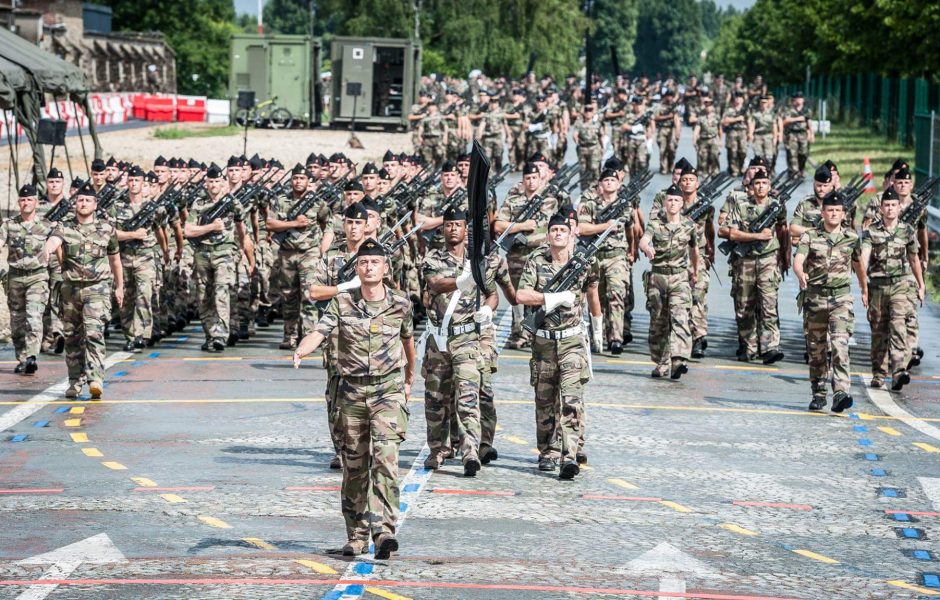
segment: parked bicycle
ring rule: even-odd
[[[274,129],[279,129],[290,128],[293,123],[293,117],[291,112],[287,108],[276,106],[277,95],[275,97],[258,103],[250,109],[240,108],[235,115],[235,121],[239,126],[244,127],[249,124],[259,128],[268,127]]]

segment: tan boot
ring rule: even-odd
[[[80,381],[70,381],[65,393],[66,398],[73,399],[78,397],[82,389],[82,385]]]
[[[368,540],[354,539],[355,540],[350,540],[342,547],[342,554],[345,556],[352,556],[364,554],[368,553],[369,545]]]
[[[89,385],[89,391],[91,395],[92,399],[100,399],[102,395],[103,390],[103,386],[101,382],[97,381],[92,381]]]

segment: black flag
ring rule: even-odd
[[[489,248],[489,225],[487,217],[487,201],[488,177],[490,165],[479,143],[475,140],[472,145],[470,167],[468,177],[467,191],[469,211],[470,256],[472,276],[477,286],[478,292],[477,298],[479,304],[479,291],[485,289],[485,263]]]

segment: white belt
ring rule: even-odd
[[[583,328],[580,326],[570,328],[561,330],[548,330],[540,329],[536,331],[535,335],[541,338],[553,340],[557,340],[564,339],[583,334]]]
[[[429,323],[426,325],[426,329],[430,335],[452,337],[458,335],[477,331],[477,325],[474,321],[466,324],[453,326],[446,330],[442,327],[438,327]]]

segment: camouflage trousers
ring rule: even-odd
[[[526,135],[526,148],[525,156],[527,157],[531,156],[535,153],[539,153],[544,154],[547,158],[551,153],[551,141],[549,135],[538,136],[532,135]]]
[[[559,135],[553,151],[552,160],[558,165],[564,164],[564,158],[567,151],[568,144],[568,140],[566,136]]]
[[[462,153],[466,145],[463,139],[454,133],[451,133],[448,137],[448,142],[446,148],[446,159],[456,161],[457,157]]]
[[[510,164],[514,170],[521,170],[527,158],[526,151],[526,137],[525,132],[520,129],[511,129],[511,136],[509,152],[509,160]]]
[[[742,130],[732,130],[727,133],[725,137],[725,144],[727,151],[727,155],[730,174],[735,177],[739,176],[743,173],[745,160],[747,152],[747,138],[746,131]]]
[[[630,284],[630,274],[625,253],[627,250],[617,249],[602,251],[597,254],[599,269],[599,296],[604,299],[602,305],[605,329],[604,336],[608,343],[623,342],[625,308],[628,291]]]
[[[649,167],[649,153],[647,147],[645,138],[637,139],[625,136],[623,140],[623,145],[624,149],[623,156],[625,167],[631,177],[635,176]]]
[[[871,328],[871,350],[872,376],[883,378],[906,369],[912,355],[915,338],[909,338],[909,323],[916,314],[916,304],[911,302],[911,289],[916,297],[916,285],[911,277],[892,282],[888,281],[882,282],[872,281],[869,286],[869,303],[867,315]]]
[[[155,275],[153,292],[152,297],[153,315],[154,319],[153,328],[154,333],[158,331],[165,331],[168,325],[168,318],[169,314],[168,305],[168,299],[166,291],[166,283],[168,270],[167,265],[164,261],[162,251],[157,247],[154,253]]]
[[[485,364],[478,340],[474,337],[456,344],[450,342],[448,350],[443,352],[438,349],[433,338],[428,338],[426,355],[422,367],[422,375],[425,380],[425,412],[428,445],[432,456],[442,457],[451,447],[451,420],[455,415],[457,424],[457,440],[463,462],[478,458],[481,433],[480,389],[482,374]]]
[[[235,318],[231,319],[236,328],[243,326],[247,327],[253,321],[254,315],[251,292],[252,286],[252,274],[249,273],[249,261],[240,250],[237,255],[238,259],[236,274],[236,284],[234,288],[235,300]]]
[[[325,396],[327,411],[327,416],[331,439],[334,450],[337,456],[341,453],[344,438],[343,429],[343,424],[337,400],[337,393],[340,382],[340,378],[334,367],[330,364],[326,364],[327,378],[327,383],[325,391]]]
[[[674,130],[672,127],[667,128],[663,127],[657,131],[657,142],[659,151],[660,173],[672,173],[678,142],[676,138]]]
[[[693,340],[706,337],[708,333],[708,310],[707,297],[710,284],[710,273],[708,269],[709,264],[706,258],[702,257],[697,273],[697,280],[693,286],[690,281],[691,290],[690,327]],[[699,252],[705,252],[701,247]]]
[[[739,338],[744,341],[748,356],[755,356],[780,347],[780,334],[778,312],[779,287],[781,278],[776,251],[763,256],[740,258],[735,259],[734,264],[735,275],[733,288],[735,312]]]
[[[230,331],[231,290],[235,283],[235,269],[234,248],[227,251],[210,252],[202,251],[196,252],[194,258],[194,289],[202,327],[207,338],[219,338],[223,340],[228,338]]]
[[[49,294],[48,273],[44,267],[38,274],[22,276],[9,275],[9,289],[7,299],[10,317],[10,328],[17,362],[24,362],[29,356],[39,356],[43,333],[43,311],[47,304]]]
[[[511,248],[506,257],[510,279],[514,286],[518,287],[526,260],[530,252],[528,247],[522,245],[518,245]],[[521,339],[527,341],[532,337],[522,326],[524,312],[522,304],[513,308],[512,326],[510,339]]]
[[[398,476],[399,445],[405,440],[409,414],[404,393],[403,380],[399,374],[379,383],[367,383],[368,378],[340,378],[337,389],[337,398],[343,430],[343,478],[341,496],[341,504],[348,540],[367,540],[382,533],[395,534],[399,511],[400,491]]]
[[[270,306],[271,302],[270,293],[270,286],[273,268],[276,258],[276,252],[273,244],[263,235],[254,249],[255,267],[251,282],[251,308],[254,313],[261,306]]]
[[[771,166],[771,172],[772,174],[775,163],[770,161],[773,161],[776,155],[776,146],[774,143],[774,136],[771,132],[766,134],[755,134],[752,141],[751,146],[754,156],[760,156],[766,159]]]
[[[487,137],[480,140],[482,148],[490,163],[490,168],[492,173],[496,173],[502,168],[504,147],[501,137]]]
[[[88,283],[63,281],[61,288],[63,333],[65,340],[65,354],[68,376],[70,383],[78,382],[82,373],[86,373],[89,381],[104,382],[104,362],[106,351],[104,336],[104,326],[111,314],[112,280],[107,279],[102,281]]]
[[[445,159],[446,147],[441,138],[432,138],[430,139],[424,139],[420,149],[420,154],[425,163],[434,170],[439,169]]]
[[[6,276],[0,277],[0,341],[5,341],[10,339],[11,335],[11,316],[8,304],[8,299],[5,282]]]
[[[720,170],[720,162],[719,154],[720,150],[718,138],[715,137],[707,139],[699,138],[696,144],[696,152],[697,168],[700,178],[708,176],[713,176],[718,174]]]
[[[283,300],[284,341],[294,340],[300,336],[299,327],[305,333],[312,332],[318,319],[315,303],[310,300],[307,291],[312,282],[320,254],[318,248],[313,248],[303,252],[283,250],[279,251],[277,260],[278,284]]]
[[[480,335],[480,346],[484,360],[480,388],[480,422],[481,428],[480,445],[493,446],[497,422],[497,415],[494,401],[493,376],[497,371],[498,352],[496,348],[495,331],[495,324],[482,328]]]
[[[153,253],[148,250],[142,250],[134,254],[121,253],[121,261],[123,269],[124,291],[124,300],[123,305],[120,309],[121,323],[125,338],[131,340],[138,336],[148,340],[151,336],[153,325],[153,297],[156,274],[156,267]]]
[[[578,335],[556,341],[535,337],[532,343],[532,358],[530,362],[530,382],[535,391],[536,438],[540,458],[548,457],[565,461],[575,460],[575,455],[583,445],[585,418],[583,398],[584,386],[590,378],[590,370],[587,358],[588,349],[583,336]]]
[[[658,368],[670,367],[672,359],[688,359],[691,351],[690,307],[693,302],[687,269],[681,269],[674,272],[664,272],[648,271],[643,274],[644,285],[647,298],[646,307],[650,315],[649,337],[648,341],[652,360]]]
[[[808,137],[806,132],[786,134],[784,141],[784,145],[786,152],[788,170],[795,173],[804,170],[809,153],[809,146]]]
[[[920,301],[918,295],[917,287],[913,284],[909,289],[909,300],[914,309],[913,313],[907,322],[907,339],[912,349],[919,346],[919,325],[917,307]]]
[[[843,391],[848,392],[850,388],[849,341],[854,329],[853,299],[848,285],[831,293],[810,289],[806,291],[803,306],[804,324],[807,340],[810,378],[814,397],[825,397],[827,384],[831,374],[831,384],[833,392]],[[831,352],[831,364],[827,362],[827,352]]]
[[[580,168],[580,189],[583,191],[592,188],[596,183],[600,174],[600,169],[603,150],[597,145],[577,147],[577,155]]]
[[[43,332],[42,348],[47,349],[53,345],[56,334],[62,334],[63,329],[61,317],[61,287],[62,281],[61,266],[56,255],[52,254],[49,261],[49,290],[48,301],[43,313]]]
[[[178,315],[184,315],[191,306],[196,305],[198,310],[197,294],[193,289],[193,282],[195,278],[195,251],[193,245],[185,241],[180,260],[174,269],[174,293],[173,312]]]

